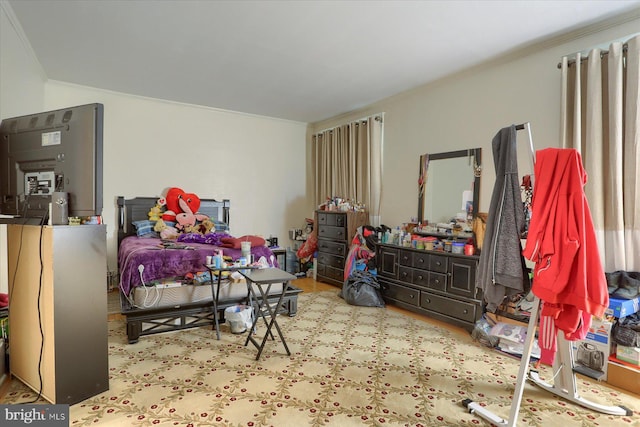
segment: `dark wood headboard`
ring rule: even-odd
[[[135,235],[136,231],[132,224],[133,221],[145,220],[148,219],[148,211],[157,204],[158,197],[138,197],[131,199],[126,199],[121,196],[117,197],[118,217],[118,246],[123,238],[130,235]],[[220,221],[229,224],[230,200],[226,199],[220,201],[213,199],[201,199],[201,204],[198,212],[206,215],[213,220]]]

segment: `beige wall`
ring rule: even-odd
[[[25,37],[20,26],[10,8],[5,7],[5,3],[0,1],[0,119],[18,116],[42,110],[44,102],[44,87],[46,78]],[[0,225],[0,293],[7,293],[9,288],[7,249],[7,225]]]
[[[109,263],[111,270],[116,267],[116,197],[152,196],[159,197],[166,188],[176,186],[205,198],[231,199],[231,226],[232,235],[258,234],[267,237],[271,235],[278,236],[284,247],[288,244],[287,230],[292,227],[301,227],[308,213],[306,209],[305,174],[306,167],[304,163],[306,124],[139,97],[52,81],[46,84],[45,99],[45,110],[96,102],[104,104],[104,219],[107,224]]]
[[[562,55],[579,51],[637,32],[640,22],[638,14],[616,27],[600,26],[540,47],[525,49],[505,59],[398,95],[351,113],[311,125],[132,96],[53,81],[48,82],[12,14],[0,4],[0,118],[99,101],[105,105],[104,162],[104,216],[108,226],[109,268],[115,269],[115,196],[157,196],[167,186],[180,186],[203,197],[230,198],[232,202],[232,232],[237,235],[248,233],[278,236],[284,245],[288,244],[287,229],[302,226],[304,218],[312,215],[311,178],[309,136],[313,131],[331,127],[341,122],[385,111],[384,170],[382,204],[382,223],[395,226],[417,215],[417,179],[419,154],[477,147],[483,148],[484,167],[480,196],[480,211],[487,211],[495,177],[490,147],[491,139],[500,128],[514,123],[531,122],[536,149],[558,145],[560,77],[556,65]],[[520,174],[530,173],[531,168],[526,140],[520,146]]]
[[[20,26],[11,9],[5,6],[5,2],[0,2],[0,118],[13,117],[40,111],[43,107],[44,99],[44,86],[46,79],[43,71],[22,31]]]
[[[559,145],[560,75],[557,65],[563,55],[581,51],[637,32],[640,27],[640,14],[636,13],[632,20],[607,29],[603,24],[596,29],[549,43],[545,47],[529,48],[510,57],[386,99],[357,111],[310,125],[310,133],[332,127],[342,122],[385,111],[384,150],[384,169],[381,214],[383,223],[390,226],[398,225],[417,215],[417,186],[419,154],[482,147],[483,163],[480,197],[480,211],[487,212],[495,179],[491,141],[498,130],[511,124],[530,122],[535,150]],[[532,172],[530,152],[525,132],[518,132],[520,176]]]
[[[179,186],[204,198],[228,198],[232,201],[231,228],[234,235],[254,234],[278,236],[282,246],[290,245],[287,229],[301,227],[310,213],[306,198],[305,123],[295,122],[138,97],[60,82],[47,80],[38,61],[11,10],[0,1],[0,119],[94,102],[105,104],[104,141],[104,219],[107,224],[109,269],[116,270],[116,217],[115,200],[117,196],[133,197],[144,196],[159,197],[166,187]],[[0,292],[6,292],[6,264],[0,256]]]

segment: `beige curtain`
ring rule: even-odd
[[[376,226],[380,225],[380,199],[382,180],[383,114],[373,116],[348,123],[313,135],[312,143],[315,183],[315,204],[319,205],[325,202],[327,198],[338,197],[349,200],[355,203],[363,203],[369,214],[369,221],[371,225]]]
[[[562,75],[562,114],[561,119],[562,143],[564,148],[574,148],[580,151],[588,177],[585,191],[593,218],[600,252],[605,271],[640,271],[640,95],[639,91],[640,47],[640,36],[636,36],[624,44],[620,42],[612,43],[607,52],[595,48],[584,58],[579,54],[574,58],[563,57],[561,65]]]

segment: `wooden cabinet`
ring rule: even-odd
[[[318,241],[317,248],[318,252],[317,261],[317,279],[329,283],[339,286],[342,286],[344,282],[344,268],[347,255],[349,251],[351,241],[356,233],[357,228],[368,223],[368,214],[365,212],[350,212],[316,211],[316,222]]]
[[[481,290],[475,288],[475,276],[479,257],[438,251],[428,251],[402,247],[394,245],[380,244],[377,249],[378,280],[382,287],[382,293],[387,303],[399,306],[409,310],[425,314],[438,319],[464,328],[471,331],[482,313],[481,306]]]
[[[56,404],[74,404],[109,389],[107,305],[106,229],[104,225],[50,226],[16,225],[8,225],[8,251],[10,311],[10,372],[37,393],[41,388],[44,399]]]

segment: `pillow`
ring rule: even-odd
[[[136,221],[132,222],[132,224],[136,230],[137,237],[159,237],[158,233],[154,231],[154,227],[155,223],[154,221],[146,220]]]
[[[259,236],[246,235],[238,238],[230,237],[223,237],[221,240],[221,246],[223,247],[239,249],[241,248],[241,242],[250,241],[252,247],[264,246],[266,242],[265,239]]]
[[[227,232],[229,229],[229,227],[227,223],[220,221],[215,220],[211,220],[213,223],[215,227],[216,232]]]

